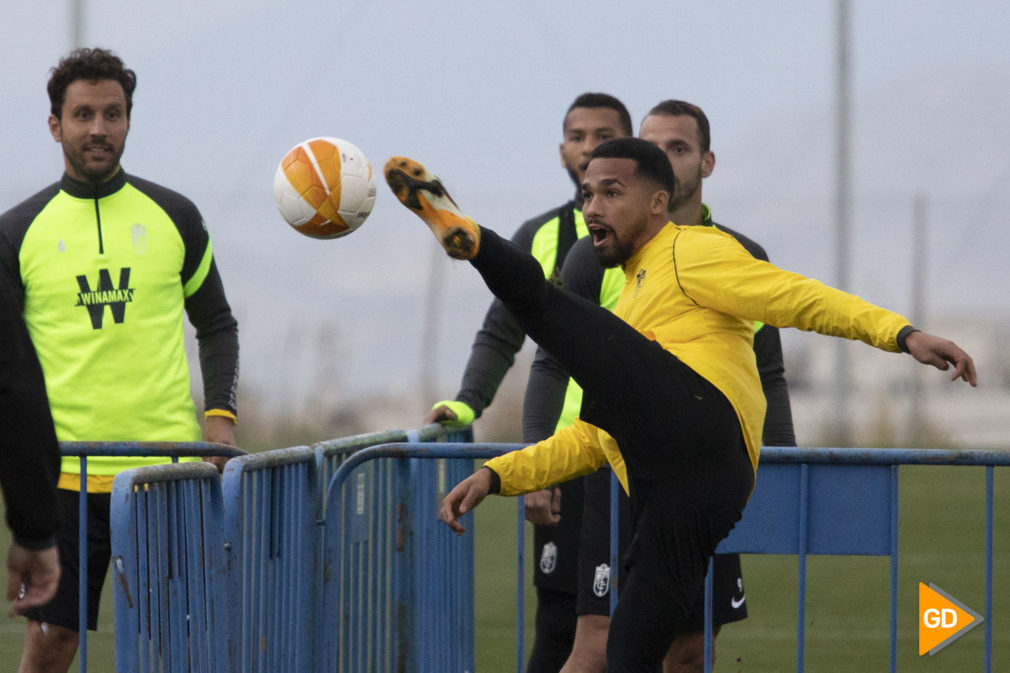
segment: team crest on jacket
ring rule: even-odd
[[[596,596],[602,598],[608,593],[610,581],[610,569],[608,564],[601,564],[596,567],[593,585],[593,591]]]
[[[555,570],[557,562],[557,545],[552,542],[547,542],[543,547],[541,557],[539,563],[539,567],[542,573],[549,574]]]
[[[646,269],[641,269],[636,275],[636,286],[634,296],[637,296],[643,285],[646,277]]]
[[[135,223],[131,227],[131,241],[134,249],[137,254],[145,254],[147,245],[146,236],[146,228],[143,224]]]

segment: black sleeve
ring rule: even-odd
[[[476,417],[480,417],[484,409],[490,405],[501,383],[508,371],[514,363],[515,355],[521,348],[525,339],[525,334],[514,318],[501,301],[496,299],[488,309],[481,329],[476,334],[456,399],[465,403],[473,409]]]
[[[185,300],[185,308],[190,321],[195,326],[204,391],[204,406],[207,410],[218,409],[237,414],[236,394],[239,368],[239,347],[237,322],[233,316],[225,295],[223,285],[215,263],[212,261],[208,274],[200,288]]]
[[[767,405],[762,441],[765,446],[796,446],[788,387],[784,372],[784,365],[779,328],[765,324],[754,335],[754,347],[758,370]]]
[[[42,371],[18,307],[17,294],[10,285],[5,272],[0,282],[0,480],[6,505],[7,522],[18,544],[35,549],[47,548],[55,544],[53,537],[58,527],[58,512],[56,500],[56,485],[60,467],[60,455],[50,410]]]
[[[796,446],[792,417],[788,386],[784,373],[784,363],[779,328],[765,324],[754,335],[754,348],[758,370],[767,405],[762,441],[765,446]],[[718,228],[733,236],[751,255],[764,261],[769,261],[766,251],[757,243],[748,237],[718,223]]]
[[[569,378],[566,370],[543,349],[538,347],[531,367],[529,380],[525,391],[522,415],[522,438],[524,442],[535,443],[553,435],[562,412]]]
[[[531,370],[525,394],[523,408],[523,442],[536,442],[553,435],[563,409],[569,378],[567,370],[544,349],[538,348]],[[604,269],[594,254],[591,237],[586,237],[575,243],[567,254],[561,273],[561,283],[567,291],[598,304],[600,300]]]
[[[526,335],[515,319],[500,300],[495,299],[489,307],[480,330],[476,333],[462,378],[461,385],[455,399],[468,405],[474,412],[475,418],[479,418],[492,401],[506,374],[514,363],[516,353],[522,348]],[[526,251],[530,251],[535,227],[540,223],[539,219],[525,222],[512,237],[512,242]]]

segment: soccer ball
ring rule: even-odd
[[[345,236],[358,228],[370,214],[376,198],[376,188],[371,165],[363,153],[352,143],[334,137],[318,137],[301,142],[286,153],[277,168],[274,179],[274,198],[281,215],[295,229],[308,237],[327,239]]]

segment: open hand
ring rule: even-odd
[[[457,534],[463,534],[466,529],[459,521],[460,517],[475,508],[489,494],[491,483],[491,475],[487,468],[482,468],[458,484],[445,496],[438,516]]]

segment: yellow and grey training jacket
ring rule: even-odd
[[[191,393],[190,373],[184,347],[184,312],[197,331],[206,410],[235,419],[238,364],[237,324],[230,311],[214,260],[209,236],[196,206],[182,195],[120,171],[112,179],[97,185],[64,178],[0,216],[0,283],[7,284],[20,299],[23,316],[43,370],[57,436],[60,441],[199,441],[200,433]],[[122,469],[166,461],[162,459],[95,457],[88,460],[89,490],[110,491],[112,477]],[[60,487],[76,489],[79,466],[77,458],[64,458]]]
[[[899,333],[911,329],[907,319],[856,297],[753,257],[731,235],[711,227],[682,226],[669,223],[624,265],[625,283],[613,312],[648,338],[655,341],[722,391],[736,411],[753,467],[757,468],[766,403],[753,356],[754,321],[862,341],[885,351],[899,352]],[[578,418],[572,425],[533,446],[492,459],[486,464],[500,477],[500,494],[511,495],[532,491],[580,474],[586,474],[609,461],[627,491],[627,472],[617,443],[604,431]]]

